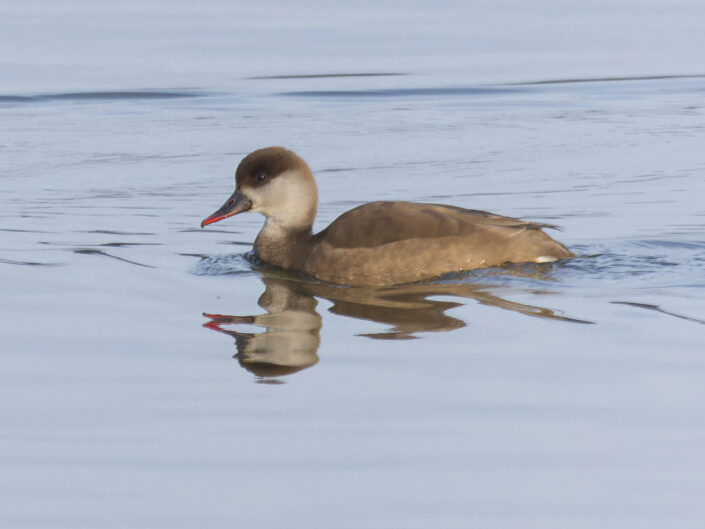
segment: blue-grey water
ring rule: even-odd
[[[329,528],[701,527],[705,520],[705,73],[705,9],[700,2],[543,2],[438,6],[423,2],[336,5],[319,2],[234,5],[228,2],[26,3],[0,5],[0,359],[0,526],[18,528],[296,527]],[[285,145],[307,159],[318,179],[320,202],[317,230],[357,204],[382,199],[446,203],[561,225],[553,235],[580,255],[571,262],[482,270],[413,285],[383,289],[335,287],[270,268],[249,254],[263,218],[247,213],[201,230],[198,224],[231,194],[234,168],[245,153],[267,145]]]

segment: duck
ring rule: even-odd
[[[377,201],[361,205],[342,214],[318,234],[312,232],[318,204],[318,192],[313,172],[305,161],[291,150],[277,146],[255,150],[243,158],[235,171],[235,190],[220,208],[201,222],[201,228],[247,211],[264,214],[265,221],[254,242],[253,252],[261,261],[282,269],[305,274],[326,282],[354,286],[388,286],[427,280],[452,273],[519,263],[548,263],[576,257],[568,248],[545,233],[544,228],[559,228],[555,225],[528,221],[450,205],[396,201]]]

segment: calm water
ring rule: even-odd
[[[357,10],[306,4],[301,19],[283,5],[245,9],[214,1],[200,11],[180,3],[164,14],[156,3],[96,9],[89,3],[60,8],[41,2],[2,10],[5,33],[21,45],[0,64],[10,77],[0,96],[0,302],[3,370],[0,374],[0,525],[10,527],[322,527],[380,528],[553,527],[702,527],[705,514],[705,80],[685,49],[703,50],[702,7],[682,1],[663,14],[656,3],[635,12],[601,3],[577,13],[541,2],[538,11],[517,5],[517,17],[507,20],[500,8],[436,10],[422,5],[402,13],[404,27],[383,31],[396,12],[385,7],[370,25]],[[359,203],[380,199],[442,202],[562,225],[553,235],[581,255],[568,263],[478,271],[417,285],[384,289],[342,288],[294,277],[258,262],[248,254],[263,219],[255,214],[240,215],[202,231],[198,226],[232,191],[234,168],[245,153],[266,145],[285,145],[305,157],[318,177],[320,206],[317,229]],[[605,41],[592,35],[585,17],[605,23]],[[261,35],[268,15],[276,30],[270,45]],[[461,48],[470,23],[474,46]],[[45,33],[44,41],[33,41],[26,29]],[[131,63],[122,53],[144,49]],[[561,48],[571,27],[576,40]],[[392,42],[385,56],[374,46]]]

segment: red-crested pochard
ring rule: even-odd
[[[254,243],[254,253],[263,261],[287,270],[300,271],[325,281],[350,285],[392,285],[436,277],[450,272],[497,266],[509,263],[544,263],[575,257],[570,250],[544,233],[542,229],[553,225],[525,221],[486,212],[445,205],[383,201],[364,204],[343,214],[321,232],[313,235],[312,228],[317,210],[317,187],[309,166],[295,153],[282,147],[269,147],[252,152],[243,159],[236,169],[236,190],[220,209],[202,221],[202,227],[248,210],[262,213],[267,218]]]

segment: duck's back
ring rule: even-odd
[[[546,262],[575,256],[568,249],[545,234],[540,228],[552,226],[451,206],[402,202],[374,202],[357,207],[343,214],[323,231],[314,236],[314,248],[301,268],[308,273],[322,279],[343,284],[393,284],[409,282],[441,275],[448,272],[495,266],[510,262]]]

